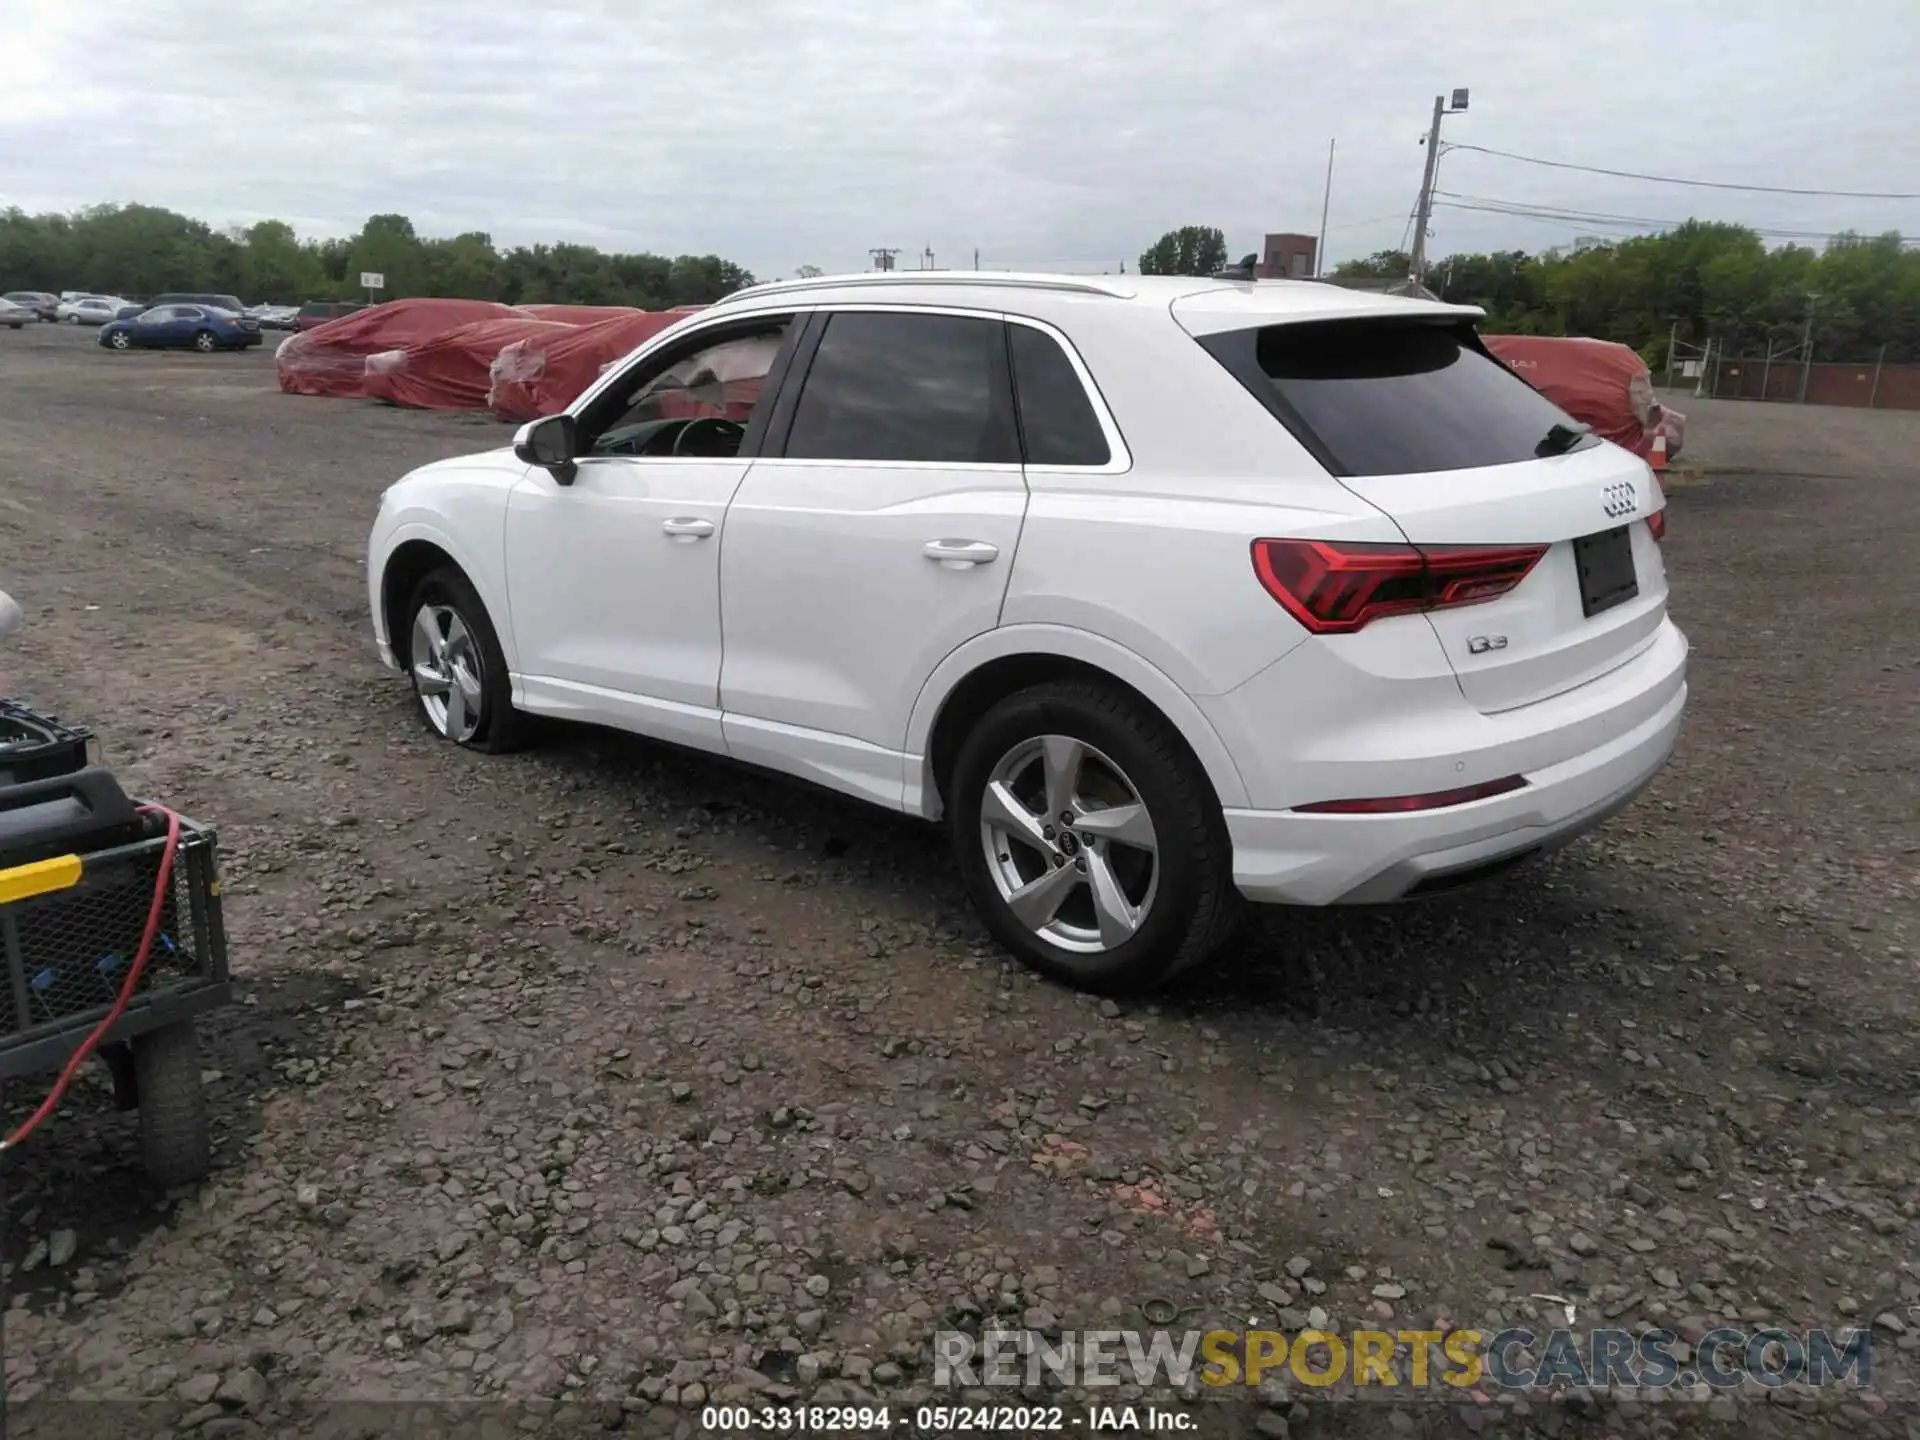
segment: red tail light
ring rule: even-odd
[[[1650,534],[1656,542],[1663,541],[1666,531],[1666,521],[1664,508],[1651,513],[1647,517],[1647,523]]]
[[[1456,790],[1416,795],[1338,800],[1313,803],[1294,808],[1300,813],[1356,814],[1406,813],[1451,807],[1511,792],[1524,787],[1527,783],[1521,776],[1515,775]]]
[[[1354,633],[1376,618],[1479,603],[1509,592],[1522,581],[1550,547],[1542,545],[1488,547],[1463,545],[1426,546],[1386,543],[1340,543],[1316,540],[1260,539],[1252,543],[1255,573],[1269,593],[1314,634]]]

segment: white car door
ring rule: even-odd
[[[929,673],[955,646],[997,625],[1027,505],[1002,316],[985,313],[856,306],[818,315],[799,346],[764,446],[729,507],[721,573],[725,635],[720,690],[728,752],[893,806],[902,803],[904,741],[912,705]]]
[[[511,623],[520,669],[517,701],[530,711],[600,722],[715,751],[724,750],[718,696],[721,663],[720,560],[728,504],[751,461],[741,453],[764,429],[763,381],[786,345],[792,316],[765,316],[712,325],[652,349],[577,410],[577,467],[567,483],[547,469],[532,467],[509,495],[504,543]]]

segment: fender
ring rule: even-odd
[[[931,772],[930,739],[937,717],[955,688],[982,664],[1022,653],[1052,655],[1093,666],[1128,684],[1145,696],[1176,727],[1201,763],[1223,807],[1246,807],[1249,803],[1244,782],[1217,731],[1191,698],[1165,673],[1129,649],[1092,632],[1061,625],[1034,623],[1004,626],[971,639],[952,651],[926,680],[912,710],[905,740],[903,811],[928,819],[939,819],[942,804]]]
[[[369,585],[377,640],[391,643],[378,603],[387,567],[394,552],[410,541],[418,540],[433,544],[447,554],[473,584],[487,610],[517,692],[519,688],[518,666],[504,581],[502,557],[496,555],[490,565],[438,525],[434,511],[404,509],[390,519],[391,526],[378,543],[378,570],[370,566]]]

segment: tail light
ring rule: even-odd
[[[1487,547],[1464,545],[1428,546],[1388,543],[1340,543],[1316,540],[1259,539],[1251,546],[1254,569],[1264,588],[1313,634],[1351,634],[1377,618],[1481,603],[1507,593],[1520,584],[1550,547],[1541,545]]]
[[[1656,542],[1663,541],[1666,531],[1666,522],[1664,508],[1648,514],[1647,523],[1650,535]]]
[[[1299,813],[1358,814],[1410,813],[1451,807],[1511,792],[1525,787],[1527,782],[1518,774],[1472,786],[1448,791],[1402,796],[1349,799],[1320,802],[1294,807]]]

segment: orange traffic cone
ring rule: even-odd
[[[1653,441],[1648,463],[1657,476],[1667,469],[1667,441],[1665,435],[1656,435]]]

